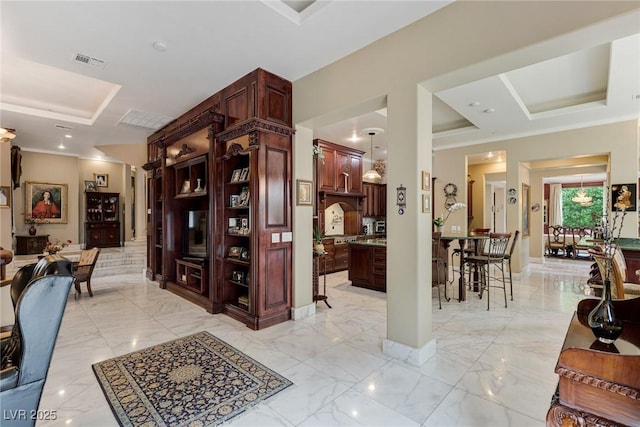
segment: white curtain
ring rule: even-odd
[[[562,184],[550,184],[549,208],[549,212],[548,225],[562,225],[563,220],[562,201]]]

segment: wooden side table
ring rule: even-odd
[[[41,254],[46,246],[48,239],[49,235],[25,235],[27,236],[16,235],[16,255]]]
[[[640,297],[629,300],[614,300],[614,308],[618,317],[623,320],[623,330],[621,336],[611,345],[605,345],[598,341],[588,325],[588,314],[600,300],[586,299],[581,301],[569,327],[555,370],[560,377],[557,391],[547,415],[547,426],[597,426],[640,425],[640,314]]]

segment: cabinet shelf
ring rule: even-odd
[[[226,261],[230,263],[238,265],[247,266],[247,268],[250,264],[250,262],[233,258],[225,258],[225,262]]]
[[[173,197],[176,199],[190,198],[201,197],[207,196],[207,192],[206,191],[203,191],[199,192],[194,192],[177,194],[177,195]]]
[[[231,283],[231,284],[239,286],[244,288],[248,288],[248,285],[245,283],[243,283],[231,280],[232,279],[227,279],[227,282]]]

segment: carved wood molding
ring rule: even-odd
[[[157,145],[160,147],[166,147],[183,138],[212,124],[218,124],[218,126],[213,126],[214,132],[219,130],[224,122],[224,116],[210,109],[209,109],[181,123],[176,124],[176,120],[170,123],[149,137],[149,142]]]
[[[145,163],[142,167],[143,169],[147,171],[153,170],[161,167],[161,159],[154,160],[156,161]]]
[[[196,151],[194,147],[189,146],[185,143],[184,142],[180,150],[172,158],[177,159],[188,154],[192,153]]]
[[[291,136],[296,132],[291,128],[274,123],[261,119],[253,118],[235,125],[232,127],[217,134],[216,139],[222,143],[253,132],[262,131],[274,133],[284,136]],[[254,145],[250,138],[250,144]]]
[[[547,426],[558,427],[623,427],[622,425],[601,417],[575,409],[566,406],[559,402],[559,391],[557,388],[551,400],[551,406],[547,413],[546,420]]]
[[[556,369],[556,373],[563,377],[610,392],[615,393],[628,398],[636,400],[640,400],[640,390],[614,383],[585,374],[560,367]]]
[[[245,154],[250,151],[258,149],[260,147],[257,145],[253,145],[246,148],[242,147],[242,145],[236,143],[232,143],[228,148],[226,153],[222,156],[222,159],[227,160],[233,156],[241,154]]]

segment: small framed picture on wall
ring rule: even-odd
[[[95,173],[94,176],[94,180],[96,184],[96,187],[108,187],[108,174],[99,174]]]

